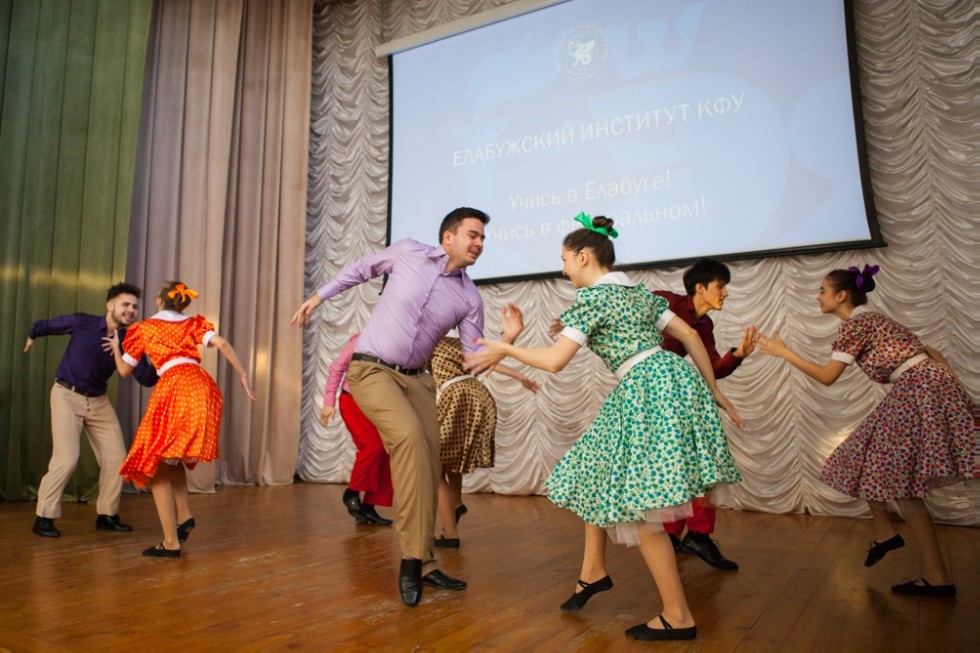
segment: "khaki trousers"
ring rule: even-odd
[[[39,484],[36,515],[53,519],[61,517],[61,497],[76,467],[80,453],[80,434],[84,428],[100,468],[99,491],[97,502],[98,514],[117,515],[123,483],[119,470],[126,455],[121,428],[116,413],[107,396],[85,397],[55,383],[50,394],[53,451],[47,472]]]
[[[407,376],[379,364],[352,360],[348,373],[348,381],[353,398],[362,411],[377,428],[389,455],[396,513],[395,528],[398,533],[402,556],[432,562],[431,548],[437,507],[437,489],[441,472],[439,428],[435,398],[435,386],[431,375]]]

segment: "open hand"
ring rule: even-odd
[[[334,406],[327,406],[325,405],[320,413],[319,420],[322,425],[326,426],[335,414],[336,410]]]
[[[463,367],[476,376],[483,372],[489,370],[503,359],[505,355],[506,344],[497,340],[477,339],[476,344],[484,347],[483,349],[464,356]]]
[[[107,352],[111,352],[115,353],[120,347],[117,330],[113,329],[106,336],[102,338],[102,349]]]
[[[761,333],[758,334],[756,340],[756,346],[764,354],[783,357],[789,350],[785,343],[780,336],[778,329],[771,336],[767,336]]]
[[[249,384],[248,377],[244,375],[240,377],[240,382],[243,389],[251,401],[256,401],[256,396],[253,391]]]
[[[294,314],[289,325],[304,326],[310,322],[311,315],[314,309],[318,307],[322,302],[316,293],[304,301]]]
[[[734,353],[734,357],[741,359],[745,358],[751,354],[755,349],[757,338],[759,334],[756,327],[751,326],[745,328],[740,344]]]
[[[516,304],[509,303],[501,308],[501,321],[502,331],[501,336],[504,341],[512,343],[522,331],[524,326],[522,312]]]

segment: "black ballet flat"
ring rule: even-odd
[[[956,596],[956,588],[954,584],[940,585],[932,585],[925,579],[921,577],[920,582],[913,580],[908,580],[900,584],[892,586],[891,591],[896,594],[909,596],[926,597],[933,597],[952,598]]]
[[[613,585],[611,579],[608,575],[592,583],[588,583],[580,579],[576,582],[583,588],[581,592],[575,593],[559,607],[563,612],[574,612],[579,610],[584,607],[589,600],[594,594],[612,589]]]
[[[186,542],[191,531],[195,528],[196,524],[194,518],[190,518],[184,522],[177,525],[177,531],[178,541],[182,543]]]
[[[441,536],[434,539],[434,546],[444,548],[460,548],[460,538],[446,538]]]
[[[886,554],[890,551],[903,547],[905,543],[901,535],[896,535],[883,542],[879,543],[873,540],[868,550],[867,556],[863,566],[867,567],[871,567],[884,558]]]
[[[669,640],[695,640],[697,633],[697,626],[685,628],[673,628],[661,614],[658,618],[664,627],[663,629],[655,629],[651,628],[645,623],[640,624],[625,631],[627,637],[634,639],[646,641]]]
[[[143,556],[147,557],[168,558],[172,559],[179,558],[181,554],[181,549],[171,550],[165,548],[162,542],[155,546],[147,549],[142,552]]]

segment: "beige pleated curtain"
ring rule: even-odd
[[[153,298],[165,280],[180,279],[201,294],[188,310],[206,315],[236,348],[259,398],[249,402],[233,369],[213,349],[205,350],[203,364],[217,378],[225,399],[220,461],[213,465],[201,465],[188,480],[193,491],[210,491],[218,483],[288,484],[293,480],[299,427],[302,335],[288,326],[289,316],[303,296],[303,259],[307,176],[312,0],[159,0],[155,2],[139,138],[127,277],[145,288],[144,316],[154,313]],[[131,384],[120,384],[119,414],[134,429],[149,393]]]

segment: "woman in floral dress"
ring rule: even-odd
[[[690,502],[718,483],[734,483],[742,480],[728,447],[715,401],[741,424],[729,401],[718,389],[707,353],[696,332],[668,310],[666,301],[631,281],[624,273],[610,271],[616,259],[611,237],[617,237],[612,220],[580,214],[576,219],[586,227],[567,234],[562,246],[563,273],[576,286],[576,302],[560,316],[564,328],[554,346],[528,350],[496,341],[479,341],[486,348],[467,358],[468,365],[479,367],[509,356],[531,366],[553,372],[563,369],[583,344],[589,346],[621,380],[602,405],[593,423],[559,462],[547,482],[551,501],[578,514],[586,523],[608,528],[616,541],[638,545],[664,603],[661,615],[626,631],[628,637],[647,640],[695,639],[697,629],[681,584],[673,547],[661,524],[691,515]],[[685,344],[698,370],[674,354],[660,349],[662,330]],[[608,590],[612,585],[608,577],[594,582],[579,581],[583,592]]]
[[[164,286],[156,298],[157,314],[130,327],[121,346],[116,333],[106,338],[112,347],[119,376],[127,377],[144,354],[148,355],[160,378],[152,393],[145,414],[119,474],[140,488],[150,485],[163,532],[163,539],[158,545],[142,551],[145,557],[179,558],[181,550],[180,543],[186,540],[195,523],[190,511],[185,468],[193,469],[197,463],[215,460],[218,455],[218,437],[223,404],[221,392],[209,374],[201,368],[198,346],[215,347],[224,355],[240,377],[241,386],[251,400],[255,399],[246,374],[232,345],[225,339],[215,333],[213,324],[200,315],[187,316],[182,313],[198,294],[179,282],[171,281]]]
[[[889,317],[860,308],[867,302],[867,293],[874,291],[877,266],[867,266],[833,271],[823,280],[817,299],[822,313],[834,314],[843,321],[833,345],[831,359],[823,365],[809,361],[788,348],[776,332],[772,337],[760,336],[758,348],[765,353],[785,359],[812,378],[828,386],[834,383],[848,365],[856,362],[873,382],[894,384],[891,390],[862,423],[838,446],[823,466],[822,476],[829,485],[845,495],[866,500],[872,515],[873,540],[864,564],[870,568],[890,551],[905,545],[890,521],[886,502],[896,500],[922,555],[923,578],[892,586],[892,592],[903,595],[952,597],[956,592],[942,558],[933,521],[923,500],[931,488],[972,478],[974,437],[971,400],[939,352],[923,345],[911,331]]]

